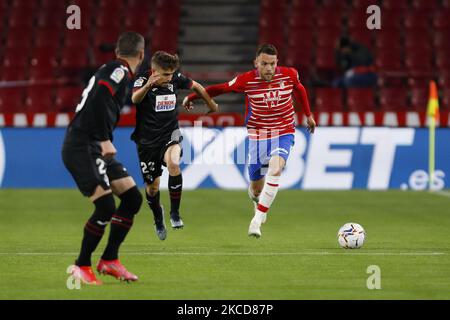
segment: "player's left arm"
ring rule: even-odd
[[[214,101],[202,85],[195,81],[192,81],[192,83],[191,90],[195,92],[198,96],[204,100],[209,109],[210,110],[206,113],[208,114],[216,112],[220,111],[219,110],[218,104]],[[189,111],[193,109],[193,102],[189,101],[188,97],[185,97],[183,104],[187,111]]]
[[[304,86],[300,83],[298,72],[293,68],[289,68],[292,73],[291,77],[294,82],[293,94],[297,103],[302,105],[304,110],[305,116],[307,117],[306,121],[307,125],[307,128],[310,133],[314,133],[316,125],[316,123],[312,114],[310,108],[307,92]]]

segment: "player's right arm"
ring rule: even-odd
[[[232,80],[230,82],[209,86],[205,88],[206,91],[211,98],[223,94],[233,92],[244,92],[245,86],[244,74],[236,77]],[[198,99],[203,98],[196,93],[192,93],[186,97],[183,101],[183,106],[188,110],[192,109],[191,102]]]
[[[132,101],[135,105],[136,104],[140,103],[144,98],[148,92],[160,78],[160,75],[155,72],[156,73],[152,73],[148,79],[146,77],[142,76],[137,79],[134,84],[133,92],[132,97]]]

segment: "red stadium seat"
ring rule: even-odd
[[[125,5],[125,1],[123,0],[100,0],[99,3],[99,8],[102,10],[112,11],[113,10],[123,10]]]
[[[400,29],[401,27],[401,21],[403,20],[398,18],[403,16],[403,13],[398,11],[383,11],[382,15],[381,16],[381,20],[382,30],[393,29]]]
[[[66,47],[82,47],[87,48],[89,45],[90,39],[90,35],[88,31],[83,29],[79,30],[69,30],[65,32],[64,37],[64,43]]]
[[[58,90],[56,96],[56,103],[57,111],[62,112],[72,112],[76,109],[76,105],[80,102],[82,93],[84,88],[78,87],[64,87],[59,89]]]
[[[418,29],[427,30],[430,26],[431,24],[429,18],[431,17],[427,14],[420,10],[414,10],[416,11],[411,11],[406,14],[404,18],[404,24],[406,29]]]
[[[409,6],[408,1],[409,0],[383,0],[381,3],[383,12],[386,12],[383,10],[402,11],[408,9]]]
[[[148,37],[151,32],[151,25],[148,12],[143,12],[139,15],[136,15],[128,17],[129,16],[126,17],[125,22],[125,29],[127,30],[131,30],[137,32],[141,34],[145,37]]]
[[[450,51],[445,52],[439,51],[437,52],[436,53],[435,60],[436,64],[437,72],[440,72],[444,70],[450,71],[450,60],[449,55]]]
[[[292,10],[311,9],[315,9],[317,6],[316,0],[292,0]]]
[[[290,12],[289,16],[288,25],[289,23],[290,32],[292,32],[292,30],[300,30],[304,29],[311,30],[315,25],[314,14],[315,16],[315,11],[293,11],[295,12]]]
[[[342,11],[348,7],[347,3],[344,1],[326,0],[322,0],[321,6],[324,8],[329,9],[334,9],[337,11]]]
[[[23,67],[28,66],[29,62],[28,55],[28,51],[24,51],[20,48],[8,48],[5,52],[3,60],[3,64],[4,66],[13,67]]]
[[[101,29],[97,29],[97,31],[94,36],[94,43],[95,47],[97,47],[103,44],[115,44],[120,34],[120,30],[119,28],[115,29],[112,29],[108,27],[109,28]]]
[[[321,28],[340,28],[342,25],[342,14],[337,9],[333,8],[332,9],[326,10],[324,9],[317,11],[317,25]]]
[[[51,28],[41,28],[37,30],[37,34],[35,36],[35,45],[39,47],[60,47],[61,34],[60,30]]]
[[[418,9],[425,12],[428,11],[432,11],[438,8],[439,6],[438,0],[412,0],[412,6],[414,9]]]
[[[410,30],[410,32],[406,32],[404,36],[405,36],[405,46],[407,51],[410,50],[415,50],[419,47],[428,47],[428,49],[431,45],[431,39],[432,39],[428,31],[420,29],[416,30]]]
[[[26,108],[27,112],[48,112],[55,111],[56,107],[53,101],[53,87],[49,85],[44,86],[40,85],[38,86],[33,86],[28,88],[26,92],[27,97],[26,98]]]
[[[366,26],[367,19],[368,15],[367,16],[366,9],[368,7],[364,7],[360,8],[356,8],[351,11],[347,17],[348,23],[349,28],[360,29],[367,29]]]
[[[64,49],[63,53],[62,54],[61,64],[60,66],[65,69],[81,69],[87,66],[88,66],[87,56],[85,51],[81,51],[81,55],[80,52],[74,48],[70,48],[68,49]]]
[[[428,97],[429,93],[428,90],[429,90],[428,86],[424,85],[424,86],[412,88],[411,93],[411,102],[412,108],[416,111],[420,111],[424,112],[427,110],[427,106],[429,95]]]
[[[392,28],[385,28],[387,29],[382,28],[382,30],[377,31],[373,32],[374,36],[375,44],[376,47],[381,48],[390,48],[387,50],[391,50],[392,47],[398,47],[400,44],[401,38],[401,34],[399,30],[400,29]]]
[[[58,50],[58,48],[52,47],[38,47],[33,50],[31,57],[31,66],[37,68],[49,68],[51,69],[57,66]]]
[[[24,102],[24,88],[0,88],[0,113],[6,113],[23,112],[25,111]]]
[[[301,29],[297,31],[291,30],[289,34],[288,40],[288,44],[289,48],[298,47],[312,47],[314,43],[314,35],[312,30],[309,30]]]
[[[405,64],[407,68],[408,68],[410,72],[426,76],[427,74],[431,75],[432,71],[432,56],[431,51],[425,50],[419,50],[417,49],[413,51],[406,51]]]
[[[29,71],[29,77],[27,77],[31,80],[37,81],[42,80],[53,80],[55,76],[55,73],[53,68],[48,66],[37,66],[35,67],[31,67]]]
[[[31,10],[36,9],[37,5],[38,5],[37,1],[18,0],[13,0],[12,3],[12,7],[13,9],[24,10]]]
[[[33,24],[34,16],[34,12],[32,11],[12,11],[9,15],[8,22],[9,26],[13,27],[32,28]]]
[[[319,29],[318,28],[316,42],[317,40],[317,46],[322,47],[332,47],[334,48],[337,44],[342,34],[340,29],[338,28],[328,28],[326,29]]]
[[[31,34],[29,29],[14,29],[14,31],[8,33],[8,37],[6,43],[6,48],[13,48],[20,49],[24,51],[27,51],[31,48],[32,44],[31,38]]]
[[[347,90],[347,100],[348,110],[355,112],[372,111],[376,111],[376,109],[373,89],[363,88],[365,89],[358,89],[352,88]]]
[[[102,29],[111,28],[114,30],[120,30],[121,26],[121,18],[123,14],[123,12],[119,10],[115,10],[113,11],[101,11],[96,15],[95,20],[96,26],[102,28]]]
[[[449,20],[450,14],[450,9],[447,9],[447,10],[434,13],[432,17],[432,20],[434,28],[442,30],[449,30],[450,28],[450,18]]]
[[[312,46],[291,46],[293,47],[289,47],[286,53],[286,64],[292,66],[299,68],[301,68],[310,67],[312,62],[312,56],[313,49],[312,51]]]
[[[67,6],[68,7],[65,2],[66,1],[45,0],[41,0],[40,6],[46,9],[45,10],[45,11],[50,10],[53,12],[58,11],[66,11]]]
[[[315,110],[319,112],[340,112],[344,111],[343,99],[342,98],[342,90],[335,88],[317,88],[315,91]]]
[[[380,103],[381,111],[405,111],[408,109],[407,104],[407,90],[404,88],[381,88],[380,91]]]
[[[449,109],[450,111],[450,87],[448,88],[444,88],[442,98],[442,102],[440,108],[441,108],[448,111]]]
[[[26,80],[27,76],[28,68],[28,66],[3,66],[2,71],[0,71],[0,81],[17,81]]]
[[[377,1],[371,0],[352,0],[351,2],[353,7],[356,8],[361,8],[365,9],[371,5],[376,4],[377,4]]]
[[[49,29],[60,30],[60,31],[67,28],[66,23],[67,25],[67,16],[63,10],[64,14],[60,15],[54,15],[54,13],[50,11],[41,11],[37,17],[37,24],[39,28],[45,28]],[[84,16],[82,13],[81,18],[82,22],[84,17]]]
[[[315,58],[316,58],[315,63],[316,67],[319,69],[326,71],[335,71],[336,69],[335,56],[333,47],[319,47],[318,49],[317,47]]]

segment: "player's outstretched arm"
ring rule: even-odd
[[[203,86],[195,81],[194,80],[191,89],[192,90],[194,91],[196,95],[204,100],[209,110],[207,113],[208,114],[220,111],[219,110],[218,104],[214,101]],[[186,96],[183,102],[183,105],[186,109],[188,111],[192,110],[193,106],[192,102],[189,98],[189,96]]]
[[[294,92],[295,100],[303,106],[305,115],[306,115],[307,119],[306,118],[307,129],[310,133],[314,133],[316,125],[316,123],[310,110],[310,108],[307,93],[305,88],[299,81],[295,83],[294,88]]]

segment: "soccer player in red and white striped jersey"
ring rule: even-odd
[[[255,215],[250,224],[249,231],[250,236],[261,237],[260,227],[266,220],[267,213],[278,191],[280,177],[294,143],[295,125],[294,117],[295,111],[293,100],[302,105],[306,116],[307,129],[310,133],[314,133],[316,124],[310,110],[306,90],[299,80],[298,72],[293,68],[277,66],[277,50],[273,45],[263,44],[258,47],[255,62],[255,69],[240,75],[229,82],[212,86],[205,88],[211,97],[230,92],[244,93],[246,97],[246,113],[245,117],[249,138],[249,175],[251,183],[249,187],[249,195],[255,203]],[[183,104],[186,109],[192,109],[192,101],[200,98],[195,94],[191,94],[184,99]]]

